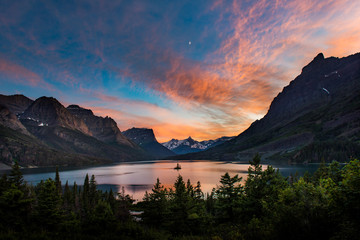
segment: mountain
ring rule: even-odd
[[[351,156],[360,156],[360,53],[341,58],[330,57],[325,59],[321,52],[306,66],[302,70],[300,74],[274,98],[267,113],[263,118],[252,123],[250,127],[238,136],[230,141],[200,153],[178,156],[179,159],[207,159],[248,161],[258,151],[264,158],[270,161],[284,161],[289,163],[331,161],[333,160],[342,161],[348,160]]]
[[[112,118],[108,117],[102,118],[104,117],[95,116],[91,110],[89,109],[82,108],[77,105],[71,105],[66,108],[71,114],[84,121],[90,132],[92,136],[93,136],[97,139],[106,143],[116,143],[122,145],[126,145],[135,148],[138,146],[132,142],[122,134],[118,127],[116,123]]]
[[[62,127],[74,130],[77,130],[83,133],[88,135],[92,135],[85,123],[80,119],[70,113],[59,101],[54,98],[50,97],[40,97],[33,102],[23,113],[19,115],[21,120],[27,124],[25,125],[43,127],[43,126],[54,127]]]
[[[147,158],[146,154],[141,148],[124,137],[112,119],[90,116],[86,122],[80,117],[68,110],[58,101],[54,98],[50,97],[42,97],[35,100],[24,110],[20,108],[22,101],[16,106],[12,108],[19,112],[17,116],[4,105],[9,105],[6,96],[0,99],[5,99],[5,101],[0,103],[0,153],[1,161],[7,164],[11,164],[14,159],[17,159],[22,166],[29,166],[80,165],[91,165],[95,164],[138,160]],[[94,127],[92,123],[97,124],[99,128]]]
[[[177,154],[182,154],[193,153],[203,151],[213,147],[221,144],[233,138],[234,137],[223,137],[213,140],[208,140],[199,142],[189,137],[189,138],[182,140],[173,139],[167,142],[161,144],[170,150]]]
[[[142,128],[132,128],[123,132],[124,137],[125,136],[137,144],[153,157],[158,158],[162,158],[175,155],[175,153],[165,147],[158,142],[155,137],[154,133],[152,129]]]
[[[4,106],[8,108],[12,113],[16,115],[21,113],[25,111],[33,102],[34,101],[28,98],[23,95],[11,95],[9,96],[0,94],[0,103]]]

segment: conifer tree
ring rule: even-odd
[[[199,200],[203,198],[204,196],[203,191],[202,193],[200,181],[198,181],[196,187],[194,189],[194,196],[196,200]]]
[[[62,188],[61,181],[60,179],[58,166],[56,166],[55,182],[56,187],[59,195],[61,196],[62,194]]]
[[[156,227],[160,227],[164,226],[167,221],[168,215],[169,213],[167,195],[167,191],[164,187],[160,182],[159,178],[157,178],[157,182],[155,184],[152,189],[152,192],[150,193],[145,194],[144,200],[146,205],[145,210],[143,216],[143,220],[148,224]]]
[[[96,176],[92,175],[90,180],[89,187],[89,203],[91,208],[94,208],[98,200],[97,193],[96,187],[97,189],[95,177]]]
[[[231,177],[227,171],[221,178],[220,182],[221,184],[216,192],[218,199],[217,210],[218,208],[217,215],[221,221],[230,221],[234,220],[236,212],[237,204],[243,192],[243,187],[238,183],[243,179],[237,175]]]
[[[64,208],[68,210],[68,211],[72,210],[73,205],[72,202],[73,202],[72,199],[72,194],[70,188],[68,184],[68,182],[67,180],[64,188],[63,201]]]
[[[186,191],[189,197],[193,198],[194,196],[194,189],[191,183],[190,179],[188,179],[186,186]]]
[[[179,175],[174,185],[174,190],[171,208],[171,230],[176,234],[181,234],[189,231],[190,229],[188,223],[189,209],[191,208],[190,203],[190,198],[187,192],[186,186],[181,175]]]
[[[89,187],[90,189],[89,182],[89,178],[87,173],[86,175],[82,191],[82,197],[81,201],[83,213],[83,216],[86,217],[89,213],[90,209],[89,196]],[[80,192],[80,189],[79,190]]]
[[[75,180],[72,191],[73,206],[76,212],[79,212],[80,210],[80,189],[78,189],[78,186]]]
[[[10,184],[14,184],[17,188],[21,188],[19,187],[23,186],[24,181],[22,171],[21,173],[20,167],[17,161],[13,164],[11,172],[9,176],[9,180]]]
[[[28,223],[29,217],[31,213],[31,205],[33,202],[33,197],[27,186],[24,182],[23,177],[19,164],[16,161],[12,168],[9,178],[3,176],[1,180],[0,205],[0,231],[1,227],[5,227],[10,230],[22,230]]]
[[[62,218],[61,204],[61,200],[56,186],[55,181],[49,178],[40,186],[39,192],[37,196],[38,203],[37,207],[38,219],[39,223],[46,229],[53,230],[57,228],[61,222]]]

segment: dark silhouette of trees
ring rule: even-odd
[[[279,171],[269,165],[264,171],[258,154],[250,163],[246,180],[226,173],[221,177],[219,186],[210,193],[204,194],[201,189],[201,182],[193,186],[189,179],[185,182],[180,174],[171,189],[166,189],[158,178],[151,191],[145,194],[143,201],[134,204],[134,200],[123,190],[119,193],[98,191],[95,176],[86,176],[82,188],[75,183],[70,187],[68,182],[61,187],[60,175],[57,168],[54,181],[50,178],[33,187],[26,184],[23,179],[20,167],[16,162],[9,176],[3,175],[0,179],[0,239],[36,239],[357,239],[360,233],[360,161],[354,158],[343,167],[335,162],[328,165],[322,164],[312,176],[308,173],[301,177],[296,175],[288,179],[280,175]],[[136,218],[132,216],[132,212],[138,212]]]

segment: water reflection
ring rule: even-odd
[[[190,180],[193,185],[200,181],[204,193],[208,193],[219,184],[220,177],[227,171],[232,176],[238,173],[240,177],[246,178],[249,165],[235,162],[225,162],[203,161],[181,161],[181,170],[173,170],[176,165],[177,161],[153,161],[130,163],[123,163],[116,165],[95,167],[91,168],[60,170],[60,175],[63,185],[67,180],[71,186],[75,181],[78,185],[82,185],[86,174],[95,175],[100,190],[108,190],[112,188],[114,192],[121,192],[123,187],[125,192],[137,200],[142,200],[145,191],[150,191],[157,178],[159,178],[162,184],[168,188],[172,187],[179,174],[182,175],[185,181]],[[53,170],[50,172],[39,172],[27,170],[24,176],[26,181],[33,184],[37,184],[42,180],[50,177],[54,178],[55,175]],[[314,171],[317,166],[279,166],[280,171],[286,176],[297,171],[302,175],[307,170]],[[264,170],[267,167],[263,165]]]

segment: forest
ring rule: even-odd
[[[150,192],[146,193],[142,201],[136,202],[123,191],[119,193],[98,190],[95,177],[86,175],[83,185],[61,183],[58,168],[53,179],[50,178],[34,186],[27,184],[24,180],[19,165],[15,163],[10,174],[2,176],[0,180],[0,239],[215,239],[358,239],[360,235],[360,163],[358,159],[351,159],[344,165],[334,162],[330,164],[321,164],[314,174],[297,175],[285,177],[271,166],[263,169],[260,156],[256,155],[250,162],[247,178],[244,180],[237,175],[231,177],[227,172],[222,176],[219,185],[210,193],[204,194],[201,189],[201,182],[194,184],[179,175],[171,189],[165,189],[159,178]]]

